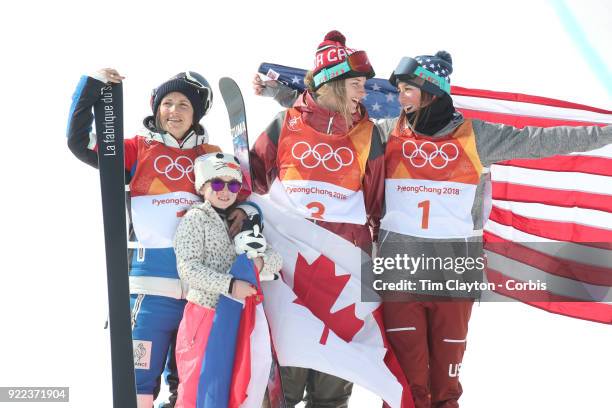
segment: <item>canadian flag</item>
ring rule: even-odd
[[[340,377],[367,389],[381,397],[390,407],[407,408],[414,406],[409,388],[398,364],[386,341],[379,302],[362,302],[361,269],[362,262],[368,262],[371,258],[358,247],[296,214],[286,207],[267,198],[254,194],[249,198],[260,206],[266,220],[264,233],[269,243],[283,258],[282,280],[261,282],[265,297],[264,305],[280,365],[310,368]]]

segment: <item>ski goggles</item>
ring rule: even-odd
[[[181,73],[177,75],[177,78],[182,80],[190,85],[196,89],[202,100],[204,104],[205,113],[207,112],[212,102],[212,90],[209,84],[204,78],[200,76],[201,80],[196,77],[200,74],[194,74],[190,71],[186,71]]]
[[[186,82],[195,87],[201,90],[205,90],[210,93],[210,87],[208,83],[203,83],[206,81],[198,80],[190,71],[186,71],[181,73],[177,75],[176,79],[181,79]]]
[[[203,103],[203,110],[202,114],[205,115],[211,107],[212,103],[213,95],[211,87],[204,77],[194,72],[186,71],[187,72],[182,72],[176,75],[158,87],[152,90],[151,99],[151,107],[153,107],[154,101],[157,97],[158,92],[160,88],[169,82],[179,80],[187,84],[192,88]]]
[[[352,72],[354,74],[360,74],[352,76],[364,76],[368,79],[374,77],[375,73],[370,63],[367,55],[365,51],[355,51],[346,57],[345,60],[338,64],[328,68],[325,68],[320,71],[313,77],[315,88],[318,88],[325,83],[333,79],[338,78]]]
[[[450,95],[450,84],[447,80],[424,68],[415,59],[407,57],[402,57],[397,67],[394,71],[389,79],[389,82],[396,87],[399,81],[405,82],[418,87],[436,96],[441,96],[444,92]],[[418,77],[426,81],[422,85],[413,81]]]
[[[220,192],[227,186],[228,190],[232,193],[237,193],[240,191],[242,184],[241,182],[235,179],[226,182],[222,179],[218,178],[215,178],[210,180],[212,190],[216,192]]]

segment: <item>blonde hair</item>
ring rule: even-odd
[[[314,78],[313,71],[307,71],[304,81],[309,90],[317,97],[322,98],[329,102],[333,106],[333,110],[341,114],[347,123],[348,128],[351,128],[353,124],[353,118],[348,104],[346,91],[345,80],[333,80],[322,85],[315,92]]]

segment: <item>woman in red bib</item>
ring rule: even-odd
[[[167,359],[170,373],[167,378],[172,395],[164,407],[173,407],[177,395],[178,379],[174,362],[174,346],[176,335],[186,302],[187,285],[179,279],[172,239],[181,218],[191,205],[203,201],[194,188],[194,161],[199,155],[220,151],[219,147],[208,143],[208,134],[200,122],[212,105],[212,89],[204,77],[193,71],[186,71],[173,76],[153,90],[150,102],[152,115],[145,118],[144,127],[134,137],[124,139],[126,181],[129,185],[130,235],[130,287],[132,314],[132,335],[135,353],[135,372],[138,408],[150,408],[159,390],[161,376]],[[97,169],[98,155],[95,135],[89,131],[93,120],[92,107],[102,96],[101,90],[109,83],[120,83],[125,78],[114,69],[106,68],[91,75],[82,77],[74,94],[68,127],[68,147],[77,158]]]
[[[398,88],[402,112],[398,118],[381,122],[382,134],[387,135],[385,157],[386,176],[385,187],[385,216],[381,222],[380,257],[395,257],[399,252],[415,258],[423,256],[456,260],[472,258],[479,271],[483,270],[482,227],[488,217],[485,199],[490,165],[502,161],[520,158],[537,158],[595,149],[612,142],[612,127],[593,127],[515,128],[511,126],[466,119],[454,108],[450,93],[449,77],[452,72],[452,60],[449,53],[441,51],[433,55],[424,55],[413,58],[403,57],[389,80]],[[470,277],[457,267],[444,272],[418,271],[412,278],[441,282],[439,287],[418,285],[415,295],[404,295],[397,301],[385,302],[384,320],[389,340],[408,379],[417,408],[458,408],[462,390],[459,378],[473,299],[480,294],[472,290],[457,290],[457,285],[448,285],[448,281],[467,282],[480,280],[480,273]]]
[[[335,30],[326,35],[316,51],[315,66],[306,77],[307,89],[288,110],[281,112],[256,141],[251,153],[251,164],[254,175],[254,188],[256,193],[270,193],[271,197],[283,202],[292,210],[359,247],[368,254],[371,254],[373,235],[377,233],[383,195],[383,152],[380,136],[360,101],[365,97],[365,80],[374,76],[374,72],[364,51],[355,51],[345,46],[345,36]],[[281,367],[283,386],[288,406],[293,407],[301,401],[306,390],[307,407],[346,407],[353,385],[339,378],[309,369],[290,367]]]

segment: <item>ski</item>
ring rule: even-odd
[[[249,145],[246,118],[246,112],[244,102],[241,91],[236,82],[232,78],[224,77],[219,80],[219,86],[229,117],[234,153],[240,162],[243,175],[245,181],[245,185],[249,193],[253,191],[252,176],[249,158]],[[270,408],[287,408],[284,396],[279,366],[271,335],[270,335],[272,350],[272,364],[267,389],[267,395]]]
[[[234,80],[228,77],[224,77],[219,80],[219,86],[229,117],[234,153],[240,162],[244,179],[244,183],[249,193],[253,191],[252,184],[252,177],[249,159],[249,145],[246,120],[246,113],[243,98],[240,89]]]
[[[136,408],[136,391],[131,326],[131,317],[129,287],[126,226],[124,153],[123,144],[123,101],[121,84],[114,84],[103,87],[102,96],[94,107],[95,123],[96,128],[104,230],[106,259],[112,370],[113,408]]]

